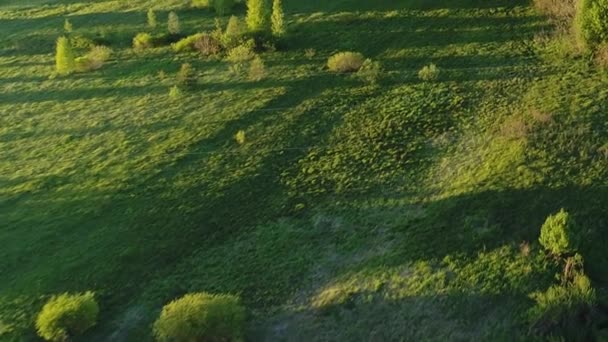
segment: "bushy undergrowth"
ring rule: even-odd
[[[381,62],[373,61],[370,59],[366,59],[357,73],[357,77],[369,84],[375,85],[378,84],[382,76],[382,67],[380,63]]]
[[[138,50],[142,50],[147,49],[153,47],[153,37],[151,34],[147,33],[143,32],[145,33],[139,33],[133,38],[133,42],[132,44],[134,49]]]
[[[196,40],[194,44],[194,48],[203,56],[209,56],[218,54],[221,51],[222,47],[219,41],[213,36],[208,34],[203,34],[200,38]]]
[[[608,0],[579,0],[576,16],[574,22],[575,31],[580,45],[589,48],[593,48],[603,42],[608,41]]]
[[[578,229],[573,219],[566,211],[562,209],[557,213],[548,217],[542,227],[539,240],[542,246],[553,254],[556,255],[561,255],[573,252],[576,250],[577,242],[576,234]]]
[[[362,66],[365,60],[364,56],[362,54],[354,52],[341,52],[331,56],[328,60],[327,65],[329,70],[333,72],[338,72],[342,73],[351,72],[355,72],[359,70]]]
[[[96,70],[102,67],[105,63],[112,55],[112,51],[110,48],[103,46],[94,46],[87,54],[81,57],[76,58],[76,67],[78,71],[87,71]]]
[[[418,72],[418,76],[421,80],[426,81],[433,81],[438,79],[440,75],[440,69],[434,64],[432,63],[426,66],[425,66]]]
[[[594,319],[593,308],[597,300],[597,296],[589,278],[583,273],[583,258],[577,254],[575,256],[567,258],[563,273],[560,278],[560,284],[552,285],[545,291],[536,291],[529,296],[536,302],[528,313],[532,323],[531,333],[535,335],[556,337],[579,341],[592,339]]]
[[[81,334],[96,324],[99,308],[92,292],[87,292],[80,294],[64,294],[52,297],[43,307],[36,320],[36,328],[39,335],[43,338],[50,341],[58,341],[62,342],[71,340],[74,337]]]
[[[238,341],[242,340],[245,317],[245,311],[237,297],[230,295],[217,295],[205,293],[193,293],[173,301],[164,307],[158,319],[154,324],[153,331],[157,340],[162,342],[183,341]]]
[[[176,52],[179,52],[192,51],[195,49],[195,45],[197,41],[201,40],[202,38],[206,36],[206,34],[202,33],[197,33],[186,37],[171,45],[173,50]]]

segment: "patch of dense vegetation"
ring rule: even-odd
[[[608,63],[605,0],[555,1],[402,0],[286,1],[171,0],[93,1],[7,0],[0,5],[0,113],[0,339],[10,341],[50,340],[115,341],[183,340],[471,340],[536,339],[599,340],[606,335],[607,232],[608,168]]]

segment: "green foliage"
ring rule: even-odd
[[[67,35],[68,34],[73,32],[73,27],[70,21],[66,18],[64,22],[64,31]]]
[[[145,33],[139,33],[133,38],[133,42],[132,44],[134,49],[138,50],[142,50],[147,49],[153,47],[153,38],[151,34],[147,33],[143,32]]]
[[[147,23],[148,27],[152,29],[156,28],[157,24],[157,18],[155,13],[153,9],[151,7],[147,12]]]
[[[231,64],[230,68],[233,73],[237,75],[241,73],[246,63],[247,62],[253,59],[256,55],[253,50],[255,44],[253,40],[249,40],[237,46],[227,52],[226,60]]]
[[[85,56],[76,58],[77,71],[87,71],[96,70],[102,67],[105,63],[112,55],[112,51],[110,48],[103,46],[94,46]]]
[[[246,134],[244,130],[239,130],[235,135],[235,141],[240,145],[244,144],[246,141]]]
[[[99,308],[92,292],[87,292],[80,294],[64,294],[52,297],[43,307],[36,320],[36,329],[39,335],[43,338],[50,341],[67,341],[76,336],[81,334],[96,324]]]
[[[55,59],[56,65],[56,70],[58,74],[62,75],[66,75],[71,73],[76,69],[75,59],[71,44],[69,39],[65,37],[59,37],[56,44],[56,55]]]
[[[544,248],[555,255],[560,255],[573,252],[577,249],[577,241],[576,234],[577,227],[574,221],[564,209],[561,209],[558,213],[549,216],[541,228],[541,231],[539,241]]]
[[[173,100],[177,100],[178,99],[182,96],[182,92],[181,91],[177,85],[175,85],[169,89],[169,98]]]
[[[434,64],[432,63],[426,66],[425,66],[418,72],[418,76],[421,80],[426,81],[434,81],[438,79],[440,75],[440,69]]]
[[[258,56],[256,56],[252,61],[250,65],[249,74],[249,79],[253,81],[259,81],[261,80],[265,77],[266,73],[265,69],[265,65],[262,59]]]
[[[70,44],[75,51],[77,51],[88,50],[92,48],[96,45],[94,41],[91,39],[81,35],[71,35],[69,39],[70,40]]]
[[[202,33],[197,33],[186,37],[171,45],[173,50],[178,53],[181,52],[192,51],[196,48],[195,47],[196,42],[203,38],[206,34]]]
[[[376,85],[380,80],[382,76],[382,67],[380,63],[381,62],[373,61],[370,59],[366,59],[357,73],[357,77],[369,84]]]
[[[269,27],[269,11],[268,0],[247,0],[247,13],[246,20],[247,26],[250,31],[255,33],[264,32],[268,31]]]
[[[283,37],[286,33],[286,29],[284,19],[284,13],[283,9],[282,0],[273,0],[272,10],[271,23],[272,34],[276,37]]]
[[[577,7],[577,11],[574,23],[575,31],[580,45],[584,47],[589,47],[593,48],[603,42],[608,41],[608,0],[580,0]]]
[[[175,35],[180,33],[181,31],[179,16],[173,11],[169,13],[168,17],[167,28],[169,33]]]
[[[157,341],[240,341],[243,337],[243,332],[245,317],[245,311],[237,297],[230,295],[219,295],[204,293],[192,293],[171,302],[164,307],[158,320],[154,324],[153,331]]]
[[[363,55],[359,53],[353,52],[342,52],[335,54],[328,59],[327,65],[330,71],[343,73],[350,72],[355,72],[359,70],[363,64],[365,59]]]
[[[239,18],[235,16],[231,16],[224,32],[221,36],[222,45],[229,50],[239,45],[242,41],[243,37],[246,32],[246,28]]]
[[[560,285],[552,285],[545,292],[535,291],[530,296],[537,303],[527,312],[532,323],[532,332],[538,335],[549,336],[559,336],[571,340],[587,340],[591,331],[590,326],[592,318],[590,313],[597,300],[597,296],[589,278],[583,272],[583,261],[581,256],[577,254],[567,259]],[[586,315],[590,316],[581,321],[580,317]],[[582,335],[587,335],[586,337],[581,339]]]

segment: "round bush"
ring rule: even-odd
[[[541,228],[541,232],[539,241],[543,247],[555,255],[559,255],[575,251],[577,243],[575,236],[576,225],[574,221],[567,212],[562,209],[557,214],[549,216]]]
[[[583,47],[594,47],[603,42],[608,41],[608,0],[580,0],[578,4],[575,20],[575,28],[579,42]]]
[[[359,70],[363,64],[365,59],[363,55],[359,53],[353,52],[340,52],[330,57],[327,64],[330,71],[337,72],[355,72]]]
[[[155,338],[159,341],[237,341],[242,340],[245,311],[237,297],[230,295],[217,295],[205,293],[192,293],[171,302],[164,307],[158,320],[154,323],[153,330]]]
[[[92,292],[87,292],[80,294],[70,294],[66,293],[58,296],[53,296],[43,307],[36,320],[36,328],[39,336],[50,341],[66,341],[73,337],[82,333],[96,324],[99,311],[99,307]]]
[[[440,69],[434,64],[432,63],[426,66],[425,66],[419,71],[418,75],[421,80],[426,81],[433,81],[438,79],[440,74]]]
[[[139,33],[134,37],[133,42],[133,48],[139,50],[140,50],[153,47],[153,37],[148,33]]]

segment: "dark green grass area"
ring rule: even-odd
[[[601,292],[606,283],[608,201],[608,77],[583,58],[564,60],[535,36],[551,26],[526,1],[440,1],[398,0],[285,1],[290,33],[277,51],[263,53],[268,78],[256,83],[231,73],[224,60],[175,53],[167,46],[136,53],[129,47],[134,34],[145,31],[145,11],[152,6],[158,11],[160,33],[170,10],[179,13],[184,35],[214,28],[214,14],[187,6],[183,1],[4,1],[0,10],[0,341],[36,340],[33,320],[48,296],[69,291],[95,291],[102,311],[99,323],[82,340],[151,341],[151,325],[165,303],[190,291],[226,292],[240,295],[248,311],[247,340],[331,341],[408,340],[499,340],[528,337],[527,310],[534,304],[528,294],[551,286],[560,267],[545,255],[536,240],[545,217],[565,207],[577,220],[586,239],[581,249],[587,272]],[[107,42],[114,50],[113,58],[100,70],[52,79],[54,44],[68,17],[76,34]],[[379,86],[367,85],[349,75],[330,74],[324,66],[330,54],[345,50],[356,51],[382,63],[385,76]],[[169,97],[175,74],[186,61],[196,69],[199,83],[177,100]],[[442,70],[436,82],[421,82],[416,73],[431,62]],[[246,142],[238,145],[233,135],[244,129]]]

